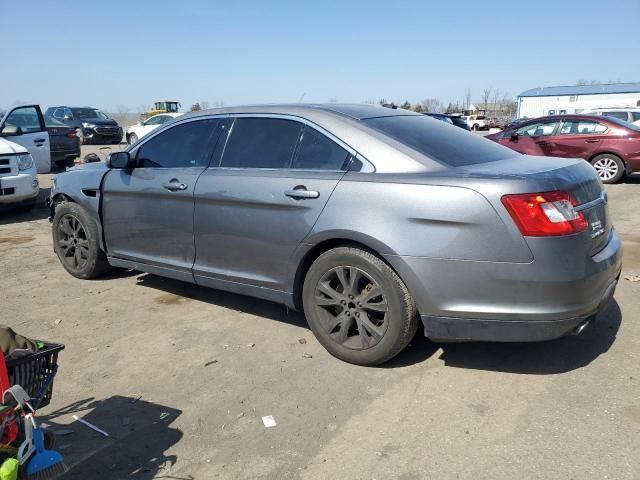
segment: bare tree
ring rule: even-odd
[[[150,110],[150,108],[148,104],[139,104],[136,109],[138,114],[141,114],[149,110]]]
[[[414,105],[413,110],[418,113],[420,113],[424,112],[424,107],[419,103],[418,103]]]
[[[486,111],[488,107],[488,102],[492,92],[492,88],[488,87],[490,88],[484,88],[482,95],[483,106],[486,114]]]
[[[471,101],[472,93],[470,88],[467,88],[465,92],[465,101],[464,106],[467,110],[470,106],[471,104]]]
[[[210,108],[209,103],[208,101],[204,101],[202,100],[198,102],[202,110],[206,110]]]
[[[406,101],[402,103],[399,108],[409,110],[411,110],[411,104],[408,100],[404,100]]]
[[[576,82],[576,86],[594,85],[602,83],[597,80],[587,80],[581,79]]]
[[[190,110],[190,112],[194,112],[202,110],[202,108],[199,102],[194,103],[196,104],[191,105]]]
[[[224,106],[225,105],[224,101],[220,100],[217,100],[213,102],[212,108],[220,108]]]
[[[492,97],[492,102],[496,107],[497,108],[501,98],[502,93],[501,89],[497,88],[493,90]]]
[[[339,99],[336,97],[332,97],[327,100],[331,103],[335,103],[339,102]]]
[[[442,109],[442,104],[438,99],[434,98],[425,98],[420,103],[423,108],[425,112],[435,113],[439,113]]]

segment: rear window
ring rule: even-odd
[[[376,130],[395,139],[417,151],[440,163],[454,167],[479,164],[513,158],[516,154],[513,150],[449,124],[420,116],[408,116],[380,117],[363,120],[364,123]]]

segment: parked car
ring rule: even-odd
[[[466,121],[461,115],[449,114],[447,116],[455,126],[462,128],[466,130],[470,130],[470,128]]]
[[[123,131],[114,119],[109,118],[108,115],[98,109],[91,107],[80,107],[56,106],[47,108],[46,115],[51,116],[65,124],[74,128],[82,144],[118,144],[122,141]]]
[[[608,108],[602,108],[585,110],[580,114],[599,115],[618,118],[620,120],[632,123],[637,126],[640,126],[640,108],[631,108],[612,107]]]
[[[163,113],[161,114],[155,115],[128,128],[126,132],[126,139],[127,143],[132,144],[136,143],[141,138],[148,134],[160,126],[183,114],[179,113]]]
[[[51,164],[50,143],[49,136],[41,110],[38,105],[17,105],[8,110],[4,115],[0,112],[0,136],[12,142],[23,146],[32,156],[38,173],[48,173],[51,169]]]
[[[540,155],[584,159],[591,163],[604,183],[616,183],[626,174],[640,171],[640,128],[612,117],[579,114],[581,115],[568,115],[550,116],[532,119],[492,135],[485,137],[522,153],[533,155]]]
[[[506,123],[504,126],[504,129],[513,127],[524,122],[530,118],[528,117],[521,117],[519,118],[514,118]]]
[[[10,207],[23,210],[29,210],[34,207],[36,202],[39,191],[39,183],[37,177],[37,171],[32,156],[25,147],[16,143],[9,141],[4,138],[0,138],[0,207]]]
[[[489,128],[488,127],[485,117],[482,115],[466,115],[461,117],[467,124],[470,129],[475,132],[482,130]]]
[[[622,245],[607,213],[607,197],[593,168],[581,160],[523,157],[507,148],[413,112],[370,105],[299,105],[225,108],[187,114],[157,129],[123,152],[112,153],[106,162],[87,164],[55,176],[50,197],[54,249],[67,272],[79,278],[94,278],[114,267],[133,269],[282,303],[304,311],[312,332],[330,353],[345,361],[367,365],[383,363],[398,354],[411,340],[421,318],[426,336],[438,341],[539,341],[579,332],[602,310],[613,294],[621,270]]]
[[[50,143],[51,161],[59,167],[69,167],[74,165],[75,161],[80,155],[80,141],[76,133],[74,128],[66,125],[52,117],[45,115],[44,120],[49,135]]]

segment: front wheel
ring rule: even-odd
[[[340,247],[321,254],[311,266],[305,278],[303,289],[303,303],[305,315],[311,329],[318,340],[332,355],[347,362],[362,365],[376,365],[388,361],[405,348],[415,333],[418,325],[415,303],[407,288],[395,272],[378,257],[363,249],[352,247]]]
[[[128,136],[128,142],[131,146],[132,145],[138,141],[138,138],[136,134],[132,133]]]
[[[473,132],[477,132],[479,130],[479,126],[478,124],[474,124],[471,129]]]
[[[624,176],[625,170],[624,163],[618,156],[611,154],[601,154],[592,159],[591,164],[595,169],[603,183],[608,184],[612,184],[617,182]]]
[[[63,266],[71,275],[81,279],[88,279],[97,277],[107,272],[110,268],[106,256],[99,246],[99,239],[98,228],[93,218],[88,214],[86,210],[77,204],[69,202],[64,202],[56,206],[52,229],[54,250]]]

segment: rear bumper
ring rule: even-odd
[[[67,159],[76,158],[80,156],[80,149],[69,149],[67,150],[63,150],[51,151],[51,159],[55,162],[67,160]]]
[[[608,305],[614,294],[618,279],[615,279],[606,290],[597,309],[592,314],[561,320],[519,320],[515,321],[457,318],[433,317],[421,315],[424,326],[425,336],[435,341],[482,341],[505,342],[533,342],[550,340],[567,335],[579,333],[592,322],[596,320],[597,315]]]
[[[38,195],[39,191],[39,185],[36,176],[32,174],[19,174],[11,176],[0,177],[0,204],[12,204],[24,202],[28,203],[31,199],[35,199]]]
[[[565,335],[598,313],[613,295],[621,269],[622,259],[622,246],[616,232],[612,229],[606,246],[594,256],[568,237],[557,240],[553,247],[530,263],[482,262],[412,257],[387,256],[388,260],[407,284],[415,299],[425,327],[425,335],[436,340],[535,341],[547,340]]]

